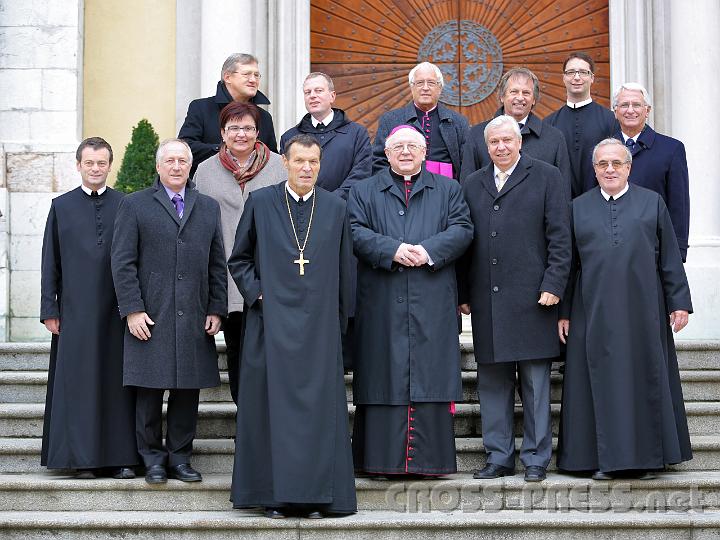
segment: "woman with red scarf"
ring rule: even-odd
[[[260,111],[257,105],[233,101],[223,108],[220,114],[221,137],[223,142],[217,155],[202,162],[198,167],[193,178],[197,190],[216,199],[220,206],[224,246],[227,259],[233,248],[237,226],[250,192],[266,186],[273,185],[287,180],[287,172],[279,155],[274,153],[259,139]],[[227,347],[227,360],[232,398],[236,405],[241,351],[244,329],[243,299],[232,278],[228,274],[228,317],[222,325]]]

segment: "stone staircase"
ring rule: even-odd
[[[311,521],[302,519],[267,520],[257,511],[233,511],[229,499],[234,443],[234,405],[230,402],[226,372],[221,373],[222,387],[202,392],[193,464],[205,475],[202,484],[187,484],[172,480],[162,486],[149,486],[141,478],[131,481],[104,479],[82,481],[40,468],[40,450],[49,344],[0,343],[0,539],[86,539],[143,537],[151,539],[218,538],[437,538],[506,537],[534,539],[552,536],[579,538],[633,538],[645,534],[658,539],[720,538],[720,342],[678,342],[679,362],[695,459],[675,467],[654,481],[620,480],[604,483],[555,473],[553,460],[547,480],[537,485],[523,482],[521,464],[515,477],[483,482],[472,480],[470,471],[484,465],[480,420],[475,393],[475,367],[469,338],[462,335],[464,403],[458,404],[455,424],[459,474],[442,479],[403,482],[357,478],[359,514],[346,518]],[[553,432],[556,437],[562,376],[552,374]],[[516,409],[516,434],[520,434],[520,405]],[[351,400],[351,376],[346,376],[347,392]]]

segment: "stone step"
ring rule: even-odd
[[[42,433],[44,403],[5,403],[0,405],[0,437],[40,437]],[[199,405],[197,432],[197,438],[226,438],[234,436],[236,406],[231,403],[218,403],[206,402]],[[720,402],[689,402],[685,404],[690,434],[720,435]],[[480,436],[482,432],[478,403],[461,404],[456,404],[455,425],[456,436]],[[553,434],[557,436],[560,412],[560,404],[551,404],[552,414]],[[515,435],[522,435],[522,406],[515,405]],[[354,406],[349,405],[349,414],[351,425],[354,414]]]
[[[453,511],[554,510],[558,511],[585,510],[599,512],[635,510],[717,512],[720,508],[720,472],[673,472],[659,474],[655,480],[622,479],[605,482],[550,472],[545,482],[532,484],[526,483],[520,470],[515,476],[485,481],[474,480],[469,473],[452,475],[439,479],[405,480],[356,478],[358,511],[374,510],[402,512]],[[137,511],[150,509],[182,512],[217,511],[232,511],[230,500],[231,474],[205,474],[202,482],[189,484],[173,480],[162,486],[150,486],[141,478],[124,481],[109,479],[83,480],[47,474],[0,475],[0,512],[19,511],[72,511],[77,509]]]
[[[45,402],[47,378],[47,371],[0,371],[0,403],[40,403]],[[720,401],[720,370],[682,370],[680,373],[685,401]],[[223,370],[220,374],[221,386],[214,388],[202,389],[200,398],[201,402],[229,402],[231,398],[228,382],[228,374]],[[477,402],[476,386],[477,382],[477,374],[473,371],[466,371],[462,373],[463,392],[463,402]],[[551,376],[551,401],[558,404],[561,400],[562,386],[562,374],[554,372]],[[346,391],[348,401],[352,402],[352,375],[345,375]],[[515,399],[519,404],[519,396]]]
[[[17,438],[0,438],[0,473],[37,473],[45,470],[40,464],[41,438]],[[195,439],[192,463],[201,472],[209,474],[232,473],[234,454],[234,439]],[[691,439],[694,458],[690,461],[667,467],[673,471],[720,471],[720,436],[694,435]],[[472,471],[483,467],[486,461],[482,438],[476,437],[456,437],[457,465],[459,471]],[[549,466],[549,471],[557,470],[554,457]],[[523,470],[519,458],[516,462],[516,470]],[[520,448],[522,440],[516,437],[516,448]],[[557,451],[557,439],[553,438],[553,450]]]
[[[49,342],[34,342],[24,343],[0,342],[0,370],[47,370],[50,347]],[[702,369],[720,370],[720,341],[706,340],[680,340],[675,343],[678,354],[678,362],[680,369],[704,370]],[[460,340],[462,355],[462,366],[464,370],[474,370],[476,366],[474,358],[471,336],[462,333]],[[218,350],[221,354],[219,362],[220,369],[226,369],[225,348],[224,342],[218,341]]]
[[[255,540],[315,539],[358,540],[370,539],[417,540],[466,540],[470,538],[511,538],[519,540],[537,540],[555,537],[576,540],[634,540],[647,536],[654,540],[705,539],[716,538],[720,532],[720,514],[716,512],[598,512],[537,510],[529,513],[522,510],[429,512],[363,511],[349,517],[312,520],[297,518],[274,520],[264,518],[259,510],[200,512],[166,511],[0,512],[0,526],[5,540],[68,540],[98,540],[135,537],[151,540],[235,540],[239,538],[251,538]]]

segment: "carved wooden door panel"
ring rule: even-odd
[[[591,55],[596,63],[593,97],[605,106],[609,105],[609,35],[608,0],[311,0],[311,70],[325,72],[333,78],[338,96],[336,105],[346,111],[350,118],[365,125],[373,137],[378,117],[386,111],[403,106],[410,101],[407,73],[417,62],[428,60],[438,65],[445,76],[445,85],[440,101],[466,115],[472,125],[488,119],[498,107],[496,87],[502,73],[515,66],[526,66],[533,70],[541,81],[541,97],[535,108],[536,114],[543,117],[560,107],[565,101],[565,90],[561,75],[562,63],[570,51],[581,50]]]

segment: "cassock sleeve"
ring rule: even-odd
[[[545,213],[544,218],[547,247],[547,266],[544,273],[539,292],[548,292],[562,298],[566,288],[571,265],[572,253],[570,230],[569,196],[566,192],[564,184],[565,180],[557,169],[550,169],[545,196]]]
[[[472,240],[474,227],[470,217],[470,212],[461,188],[457,182],[451,181],[447,213],[447,225],[446,229],[422,241],[421,244],[428,253],[433,263],[429,268],[433,271],[438,270],[459,258],[465,251]]]
[[[682,261],[686,261],[688,245],[689,223],[690,211],[689,178],[684,144],[680,143],[673,154],[666,180],[667,200],[667,207],[677,239]]]
[[[349,318],[352,314],[353,291],[352,289],[354,272],[352,266],[356,264],[352,256],[352,235],[349,220],[349,216],[346,211],[343,223],[343,228],[340,246],[340,281],[339,279],[340,318],[341,332],[346,333]]]
[[[573,174],[566,142],[564,136],[560,130],[556,128],[560,138],[560,143],[558,144],[555,162],[554,164],[561,172],[563,181],[562,186],[566,201],[570,202],[572,199],[572,182]]]
[[[248,306],[253,306],[261,294],[261,283],[256,269],[255,254],[255,249],[257,238],[254,216],[254,208],[255,204],[253,194],[251,193],[244,207],[236,232],[235,240],[232,252],[228,262],[228,268],[233,279]]]
[[[188,143],[191,149],[193,157],[193,162],[198,164],[212,156],[219,151],[219,144],[203,142],[204,127],[203,116],[201,108],[201,102],[197,100],[190,102],[185,120],[179,132],[178,137]]]
[[[372,150],[369,137],[367,131],[364,127],[358,125],[353,150],[353,161],[352,166],[347,176],[336,191],[346,200],[353,185],[372,176]]]
[[[216,224],[212,242],[210,247],[208,268],[209,286],[209,292],[207,310],[207,314],[211,314],[226,317],[228,304],[227,295],[227,275],[224,246],[222,236],[222,229],[220,219],[220,212],[219,205],[215,202],[216,214]]]
[[[373,231],[368,205],[372,195],[366,190],[360,188],[366,185],[356,185],[351,191],[348,203],[348,211],[350,218],[350,224],[352,232],[353,246],[354,253],[360,260],[374,268],[380,267],[389,271],[394,270],[393,259],[402,241]]]
[[[573,216],[573,207],[571,203],[569,206],[570,218],[570,230],[572,250],[572,255],[569,275],[566,287],[559,304],[559,310],[558,319],[570,319],[573,297],[576,284],[580,269],[580,261],[574,233]]]
[[[113,242],[111,252],[111,265],[114,283],[120,314],[124,318],[132,313],[145,311],[145,307],[141,292],[138,271],[139,249],[139,227],[136,213],[131,196],[123,198],[118,209],[114,225]]]
[[[693,312],[689,286],[686,275],[671,218],[663,199],[658,194],[658,216],[657,233],[660,246],[660,252],[658,262],[658,270],[661,278],[668,314],[678,310]]]
[[[53,202],[48,215],[44,235],[42,249],[41,276],[41,294],[40,321],[43,322],[47,319],[60,318],[59,303],[61,292],[61,285],[62,281],[60,253],[55,208]]]

